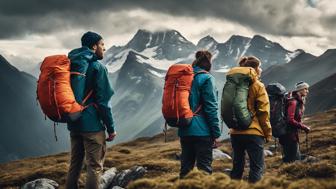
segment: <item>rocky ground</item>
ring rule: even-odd
[[[231,188],[283,188],[336,189],[336,109],[334,109],[323,113],[319,113],[305,118],[305,123],[312,127],[312,131],[308,136],[307,141],[304,133],[300,134],[301,143],[300,145],[302,153],[312,156],[305,161],[288,164],[281,163],[281,152],[274,149],[274,142],[267,144],[266,149],[270,149],[273,153],[266,156],[266,171],[263,179],[256,184],[250,184],[246,182],[246,173],[248,173],[248,166],[245,170],[245,179],[242,181],[233,181],[225,174],[232,168],[232,159],[223,156],[213,162],[214,171],[214,175],[207,175],[195,170],[182,180],[178,179],[180,146],[175,130],[168,131],[168,142],[165,143],[163,133],[153,137],[140,138],[133,141],[116,145],[108,149],[105,164],[106,171],[114,166],[117,170],[125,170],[137,166],[141,166],[146,167],[147,171],[142,178],[128,184],[127,188],[135,189],[138,188],[154,188],[158,189],[179,188],[210,188],[208,189]],[[40,178],[47,178],[55,181],[59,184],[59,188],[64,188],[66,175],[69,164],[69,153],[62,153],[60,154],[43,157],[25,159],[4,164],[0,164],[0,188],[18,188],[28,182]],[[229,141],[225,141],[223,145],[218,149],[231,156],[231,147]],[[85,168],[84,166],[80,180],[81,187],[85,182]]]

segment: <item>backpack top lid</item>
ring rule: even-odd
[[[251,83],[256,82],[254,81],[258,80],[258,75],[255,70],[251,67],[236,67],[232,68],[227,74],[227,77],[229,77],[236,74],[240,74],[248,76],[251,80]]]
[[[268,84],[266,88],[267,92],[269,95],[278,96],[282,96],[286,94],[286,89],[282,84],[278,83],[271,83],[269,84]]]
[[[174,65],[170,66],[168,70],[166,76],[166,80],[168,76],[181,75],[190,75],[194,74],[192,65],[190,64],[172,64]]]

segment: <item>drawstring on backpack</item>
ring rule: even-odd
[[[277,138],[275,138],[275,153],[274,153],[276,156],[278,147],[277,142]]]
[[[167,140],[167,122],[165,122],[163,132],[164,132],[165,142],[166,144]]]
[[[54,136],[56,141],[58,141],[56,131],[56,124],[59,124],[55,122],[54,121],[53,127],[54,125]]]
[[[176,111],[177,119],[176,124],[180,123],[179,122],[179,112],[178,103],[179,105],[177,93],[178,87],[178,81],[176,78],[175,85],[174,90],[175,88],[174,93],[174,99],[176,103],[177,107]]]

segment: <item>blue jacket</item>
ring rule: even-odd
[[[192,109],[194,113],[201,104],[201,110],[198,114],[193,117],[191,124],[188,127],[180,128],[179,127],[178,134],[180,137],[187,136],[209,136],[213,138],[218,138],[221,134],[219,125],[218,108],[218,92],[216,86],[214,77],[212,75],[205,73],[200,73],[195,76],[192,84],[191,93],[189,98],[189,102]],[[195,75],[197,72],[204,71],[200,68],[196,66],[193,66]]]
[[[82,112],[81,116],[78,120],[74,122],[68,123],[68,128],[70,131],[81,132],[96,132],[101,131],[107,129],[108,133],[114,133],[114,123],[112,115],[111,108],[109,105],[109,101],[112,96],[114,92],[109,82],[107,69],[104,65],[99,62],[97,57],[93,51],[86,47],[80,47],[82,48],[75,49],[70,52],[68,56],[71,62],[71,72],[79,72],[85,75],[71,75],[71,85],[77,102],[81,103],[90,91],[91,89],[93,93],[88,99],[85,104],[89,106]],[[96,104],[94,105],[90,105],[88,104]]]

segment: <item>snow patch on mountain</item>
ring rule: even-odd
[[[111,63],[106,65],[106,69],[107,68],[109,73],[114,73],[120,69],[125,62],[128,55],[131,49],[127,49],[123,51],[122,51],[116,55],[114,57],[114,61],[111,61]]]
[[[161,78],[165,77],[166,74],[164,73],[160,73],[151,69],[149,69],[149,72],[158,77]]]
[[[155,59],[152,57],[148,57],[148,59],[145,59],[145,58],[138,55],[136,55],[137,59],[138,62],[141,63],[147,64],[154,68],[159,69],[157,70],[162,70],[167,71],[170,66],[177,63],[182,62],[183,62],[187,59],[185,58],[179,58],[175,60],[171,60],[163,59],[161,60]],[[160,77],[163,75],[159,73],[157,73],[153,75],[158,75]],[[188,56],[188,58],[193,57],[193,54],[192,54]],[[153,72],[155,72],[154,70]]]
[[[251,39],[245,46],[243,51],[240,56],[244,56],[247,51],[251,45]]]
[[[152,35],[149,35],[149,40],[147,44],[146,43],[146,47],[149,47],[152,41]]]
[[[213,53],[212,60],[214,60],[218,57],[219,53],[219,50],[216,49]]]
[[[141,53],[143,55],[147,57],[151,57],[151,58],[155,56],[157,53],[156,52],[158,47],[156,46],[157,47],[148,48],[141,52],[137,52],[137,53]]]
[[[237,52],[235,58],[237,61],[240,56],[240,48],[237,48]]]
[[[286,56],[285,61],[286,59],[286,63],[288,63],[289,62],[303,52],[300,51],[298,50],[296,51],[287,53]]]
[[[230,69],[230,67],[229,66],[225,66],[220,68],[214,71],[217,71],[215,72],[227,73]]]

